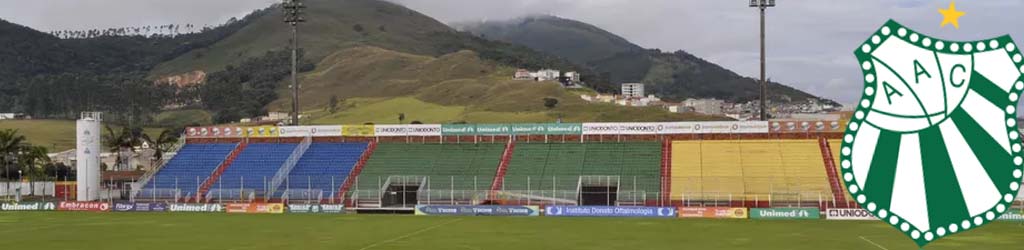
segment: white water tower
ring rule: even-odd
[[[101,133],[101,125],[102,121],[100,112],[83,112],[80,119],[77,122],[76,136],[77,180],[77,201],[94,201],[99,199],[100,187],[100,175]]]

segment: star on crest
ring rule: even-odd
[[[967,13],[960,11],[956,9],[955,1],[951,1],[948,9],[939,9],[938,12],[943,15],[943,20],[940,27],[944,27],[948,24],[953,24],[954,28],[959,29],[959,24],[958,19]]]

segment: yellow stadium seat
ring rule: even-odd
[[[672,199],[678,200],[684,197],[688,199],[730,199],[765,200],[770,195],[776,200],[832,200],[831,191],[823,165],[823,160],[817,140],[724,140],[720,141],[674,141],[672,151]]]

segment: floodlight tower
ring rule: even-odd
[[[284,0],[283,6],[284,12],[284,22],[290,24],[292,28],[292,43],[291,47],[292,51],[292,66],[291,70],[292,90],[292,100],[291,125],[299,125],[299,85],[297,75],[297,48],[298,44],[297,37],[297,27],[299,23],[305,22],[303,10],[306,8],[300,0]]]
[[[768,121],[766,99],[768,83],[766,77],[766,65],[765,24],[765,17],[766,9],[770,7],[775,7],[775,0],[749,0],[749,6],[760,9],[760,56],[760,82],[761,80],[760,89],[760,119],[763,121]]]

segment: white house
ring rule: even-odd
[[[536,77],[537,81],[551,81],[558,80],[561,74],[561,72],[557,70],[545,69],[539,71],[532,74],[535,79]]]
[[[570,82],[575,83],[581,82],[581,77],[579,73],[575,72],[566,72],[564,75]]]
[[[712,98],[710,99],[687,99],[681,104],[685,107],[691,107],[695,112],[706,114],[715,115],[720,115],[724,114],[724,109],[725,101]]]
[[[535,77],[532,77],[532,73],[529,71],[525,69],[519,69],[515,72],[514,76],[514,80],[531,80]]]
[[[15,119],[21,116],[22,116],[22,114],[16,113],[0,113],[0,120],[4,120]]]
[[[622,96],[626,98],[643,98],[645,95],[644,88],[644,84],[638,83],[625,83],[621,85],[622,91]]]

